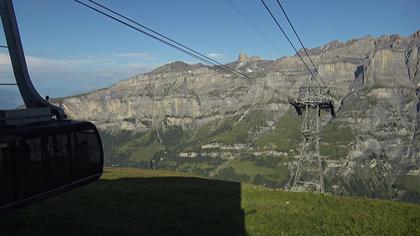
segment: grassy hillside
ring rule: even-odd
[[[0,235],[248,235],[399,235],[420,235],[420,206],[387,201],[345,197],[337,197],[305,193],[295,193],[280,191],[244,184],[206,179],[174,172],[142,170],[136,169],[116,169],[107,169],[102,179],[98,182],[33,206],[1,217],[0,222]]]
[[[267,118],[274,115],[261,109],[253,109],[244,116],[230,116],[223,119],[209,122],[194,132],[179,126],[171,126],[163,128],[155,128],[143,134],[131,134],[127,132],[116,134],[102,133],[106,156],[106,165],[143,168],[151,168],[152,162],[155,169],[181,171],[231,181],[237,181],[277,188],[284,187],[290,178],[290,174],[287,164],[295,159],[295,155],[299,155],[299,144],[302,140],[301,130],[302,117],[297,115],[295,111],[290,109],[275,125],[274,129],[269,128],[266,122]],[[326,126],[322,134],[321,154],[328,159],[342,159],[347,155],[350,143],[353,137],[350,129],[345,123],[333,122]],[[251,134],[264,127],[267,129],[259,135],[254,136]],[[194,157],[180,156],[179,153],[194,153]],[[217,146],[204,148],[208,144]],[[235,144],[243,146],[239,148],[234,148]]]
[[[179,126],[171,126],[163,128],[155,128],[143,134],[131,134],[124,132],[117,134],[102,133],[106,156],[106,165],[142,168],[150,168],[153,162],[155,169],[179,171],[231,181],[238,181],[272,187],[283,187],[289,178],[289,171],[285,166],[285,161],[289,160],[293,155],[297,155],[298,144],[301,140],[300,131],[301,119],[291,110],[279,121],[275,129],[260,137],[253,137],[251,133],[263,127],[267,127],[266,118],[273,115],[260,109],[250,111],[246,116],[230,116],[223,119],[209,122],[194,132]],[[261,152],[275,150],[283,152],[290,157],[280,157],[267,153],[257,157],[253,154],[254,149]],[[180,153],[193,153],[197,155],[193,157],[179,156]],[[231,148],[236,144],[252,147],[251,149],[243,148]],[[210,148],[201,148],[209,144],[215,144],[221,146]],[[237,160],[231,162],[233,158]]]

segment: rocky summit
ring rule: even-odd
[[[293,174],[302,141],[300,130],[302,119],[289,104],[289,100],[297,95],[298,88],[309,82],[309,74],[297,56],[283,57],[272,61],[241,54],[238,60],[225,65],[247,75],[276,90],[250,83],[215,67],[200,64],[190,65],[183,62],[174,62],[151,71],[120,82],[114,86],[78,96],[64,98],[62,103],[71,118],[93,121],[101,129],[106,155],[106,165],[169,169],[194,173],[220,179],[250,182],[275,188],[281,188],[287,186]],[[320,149],[325,169],[327,192],[331,193],[416,201],[420,201],[420,96],[420,31],[405,38],[397,35],[355,39],[344,43],[336,41],[308,50],[325,84],[330,86],[337,113],[335,119],[326,113],[321,113],[322,132]]]

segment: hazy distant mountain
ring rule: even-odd
[[[293,172],[302,139],[300,132],[301,118],[297,116],[289,103],[289,98],[296,96],[297,89],[308,81],[308,74],[297,56],[285,57],[270,61],[241,54],[238,60],[227,65],[281,91],[277,92],[249,83],[217,69],[199,64],[191,65],[181,62],[172,63],[121,82],[109,88],[66,99],[64,104],[70,116],[95,122],[102,131],[107,155],[107,164],[173,169],[205,175],[210,177],[249,182],[275,187],[283,187],[289,180]],[[327,86],[331,84],[337,116],[334,120],[326,114],[322,116],[321,153],[325,161],[327,179],[326,184],[327,190],[333,193],[413,200],[420,199],[420,126],[419,100],[420,80],[420,31],[405,38],[397,35],[355,39],[343,43],[336,41],[308,50]]]

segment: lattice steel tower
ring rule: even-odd
[[[300,151],[300,155],[297,163],[295,172],[291,186],[291,191],[298,191],[325,192],[324,185],[324,169],[322,163],[322,159],[320,155],[319,143],[320,139],[320,115],[322,110],[330,112],[332,116],[335,116],[332,100],[329,88],[316,85],[312,80],[307,86],[300,88],[298,97],[290,102],[295,108],[298,114],[299,115],[303,115],[303,121],[301,129],[303,136],[303,144]]]

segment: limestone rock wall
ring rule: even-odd
[[[368,188],[359,194],[365,194],[370,189],[380,188],[382,195],[392,194],[392,188],[399,176],[409,173],[420,173],[420,137],[419,99],[420,89],[420,31],[408,37],[392,35],[378,38],[368,37],[342,43],[335,41],[309,51],[325,83],[331,87],[337,112],[337,119],[323,118],[323,125],[327,126],[336,122],[350,128],[353,138],[348,145],[346,154],[327,161],[331,185],[337,184],[341,186],[340,192],[351,192],[361,184]],[[181,126],[185,130],[196,131],[207,124],[230,117],[239,117],[238,122],[258,107],[268,113],[265,124],[257,127],[248,127],[249,143],[235,144],[254,153],[260,153],[252,148],[252,141],[265,134],[273,131],[290,107],[288,100],[295,95],[299,87],[307,83],[309,76],[302,64],[297,56],[279,58],[274,61],[263,60],[258,57],[251,57],[241,54],[238,61],[226,65],[281,91],[280,93],[254,85],[214,68],[199,64],[191,65],[180,62],[171,63],[148,73],[135,76],[111,87],[83,95],[64,99],[63,104],[70,117],[94,121],[101,130],[117,133],[122,130],[137,133],[145,133],[157,127]],[[181,152],[185,156],[200,156],[196,153]],[[275,150],[265,150],[264,152],[279,153]],[[285,153],[290,156],[292,152]]]

